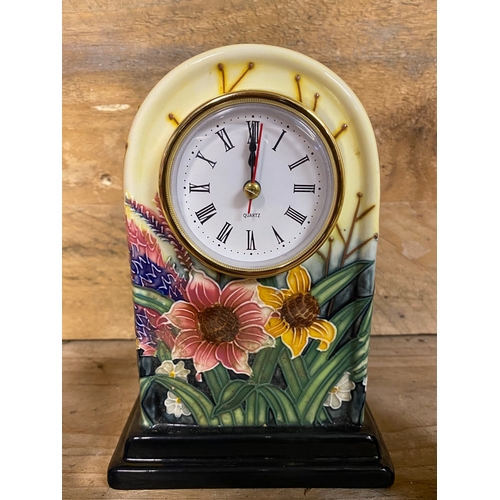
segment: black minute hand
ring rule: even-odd
[[[253,176],[255,165],[256,156],[257,142],[258,121],[251,121],[253,122],[248,122],[250,138],[249,139],[249,149],[250,153],[248,163],[251,169],[251,179]]]

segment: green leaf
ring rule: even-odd
[[[243,426],[245,421],[245,415],[242,409],[243,408],[237,408],[231,412],[232,417],[233,419],[234,425],[239,426]]]
[[[359,342],[358,339],[352,339],[340,349],[333,359],[323,365],[311,379],[309,383],[303,390],[302,395],[297,404],[298,413],[301,417],[303,423],[309,424],[313,424],[322,405],[325,400],[328,393],[335,384],[349,368],[353,362],[353,355]]]
[[[231,380],[229,374],[228,370],[221,364],[218,364],[215,368],[210,371],[214,372],[217,375],[218,379],[221,384],[221,386],[224,386]]]
[[[353,356],[353,364],[349,370],[351,374],[351,380],[354,382],[361,382],[366,375],[367,371],[368,358],[369,350],[369,336],[362,338],[358,338],[358,343],[355,347],[355,350]]]
[[[147,376],[149,377],[144,377],[140,378],[139,382],[140,388],[141,399],[142,401],[142,396],[145,394],[152,382],[154,378],[155,377]]]
[[[257,280],[261,285],[270,287],[277,288],[277,282],[276,277],[269,277],[265,278],[260,278]]]
[[[366,369],[367,365],[367,357],[369,356],[363,356],[362,358],[358,360],[356,364],[351,367],[350,370],[351,374],[361,370]]]
[[[303,356],[299,356],[291,360],[292,364],[294,367],[302,388],[309,380],[309,375],[307,367],[304,361]]]
[[[318,300],[320,307],[323,305],[351,282],[362,272],[373,264],[373,261],[358,261],[349,265],[330,275],[313,286],[310,293]]]
[[[369,338],[365,338],[363,339],[357,339],[359,343],[354,354],[354,358],[359,362],[359,361],[364,360],[368,358],[369,348]]]
[[[153,422],[149,418],[146,412],[142,406],[142,402],[145,398],[148,391],[154,379],[151,375],[147,377],[143,377],[139,379],[140,392],[141,412],[141,425],[145,427],[153,427]]]
[[[298,410],[304,423],[314,423],[321,413],[322,405],[328,393],[346,371],[350,372],[352,382],[359,382],[366,376],[369,347],[369,335],[372,307],[372,297],[364,299],[360,299],[350,304],[337,313],[331,321],[337,326],[337,336],[334,342],[330,345],[328,350],[322,353],[318,353],[311,363],[310,367],[311,381],[303,390],[301,397],[297,404]],[[366,311],[356,336],[339,349],[332,359],[328,358],[355,320],[365,311]]]
[[[319,410],[317,416],[316,423],[321,424],[328,423],[332,423],[333,421],[330,415],[324,406],[322,406]]]
[[[256,425],[258,418],[258,396],[257,391],[253,391],[248,395],[246,399],[245,412],[245,425],[251,426]]]
[[[172,378],[167,375],[157,375],[153,377],[155,381],[169,390],[175,393],[190,410],[197,424],[207,426],[219,425],[219,420],[212,418],[212,414],[214,406],[205,394],[181,379],[177,378]]]
[[[351,372],[351,376],[350,377],[352,381],[356,383],[360,382],[366,377],[367,373],[367,366],[365,363],[361,368],[357,369],[353,369]]]
[[[229,379],[229,375],[226,382],[223,377],[221,381],[222,374],[215,369],[221,367],[224,372],[225,370],[220,364],[215,368],[209,371],[203,372],[204,379],[208,386],[210,390],[213,400],[216,402],[223,387]],[[218,415],[222,425],[232,425],[234,422],[233,415],[230,413],[222,413],[224,414]],[[212,412],[212,418],[214,415]]]
[[[297,405],[300,415],[305,423],[313,423],[316,419],[321,406],[330,390],[346,371],[352,372],[355,369],[358,373],[355,375],[358,377],[366,366],[369,349],[369,342],[365,339],[354,338],[342,347],[337,354],[316,373],[309,384],[304,388],[303,395]],[[358,382],[357,377],[354,381]]]
[[[267,401],[275,417],[278,424],[300,424],[300,418],[294,403],[284,391],[277,387],[270,384],[266,384],[258,386],[258,393],[262,395]]]
[[[373,306],[373,302],[372,302],[364,317],[360,326],[358,335],[357,335],[359,339],[366,337],[369,335],[371,327],[371,323]]]
[[[142,402],[145,398],[146,394],[150,387],[155,377],[147,376],[149,377],[143,377],[139,379],[139,383],[140,389],[139,391],[141,404],[141,411],[142,425],[146,427],[150,427],[154,424],[149,418],[147,414],[144,410],[142,406]]]
[[[268,363],[270,355],[272,350],[276,349],[276,347],[272,348],[265,348],[258,351],[255,355],[252,365],[252,376],[251,378],[252,382],[257,382],[261,375],[262,370]]]
[[[172,359],[171,353],[169,349],[165,343],[161,340],[159,340],[157,344],[156,355],[156,356],[163,364],[163,361],[170,360]]]
[[[241,380],[233,380],[226,385],[221,391],[219,400],[213,411],[213,415],[216,416],[235,409],[240,406],[251,393],[255,391],[256,386],[245,381]]]
[[[212,395],[213,401],[217,401],[218,398],[223,386],[217,375],[214,370],[210,370],[203,373],[203,377],[209,388]]]
[[[151,289],[138,286],[133,286],[133,298],[134,302],[141,306],[150,308],[155,310],[161,314],[163,314],[169,311],[174,301],[155,291]]]
[[[221,364],[218,364],[212,371],[216,376],[220,384],[221,389],[227,385],[231,380],[227,369]],[[243,412],[242,408],[237,408],[230,412],[231,418],[233,422],[233,425],[244,425],[245,416]],[[216,401],[218,400],[220,394],[219,390]],[[221,418],[225,418],[225,414],[221,414]],[[206,374],[210,372],[205,372]]]
[[[266,399],[259,393],[257,393],[257,397],[256,408],[257,416],[256,425],[263,425],[268,423],[268,412],[269,406]]]
[[[284,346],[280,338],[276,339],[275,347],[270,347],[262,349],[256,353],[252,367],[253,374],[251,380],[252,383],[269,383],[271,380],[275,372],[278,359]]]
[[[314,376],[317,371],[326,363],[331,354],[339,344],[351,326],[357,319],[360,315],[372,302],[372,297],[367,297],[351,302],[335,314],[329,321],[337,327],[337,332],[336,336],[325,351],[318,351],[316,348],[320,341],[312,342],[304,356],[305,363],[309,370],[310,376]]]
[[[289,392],[292,396],[295,399],[299,397],[303,386],[308,380],[308,378],[304,379],[300,377],[297,368],[305,368],[295,361],[301,357],[299,357],[292,360],[290,354],[290,350],[286,348],[282,349],[278,361],[280,367],[286,382]],[[280,338],[278,342],[282,342]]]
[[[361,382],[367,373],[368,365],[368,354],[370,351],[370,329],[372,317],[373,303],[372,301],[365,315],[359,329],[358,337],[357,337],[360,344],[353,356],[357,361],[356,365],[350,368],[351,376],[351,380],[354,382]]]

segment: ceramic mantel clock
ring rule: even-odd
[[[372,127],[358,99],[339,77],[315,60],[286,49],[262,45],[236,45],[205,52],[173,70],[156,85],[138,111],[131,130],[125,160],[125,204],[133,289],[141,393],[126,425],[107,474],[110,486],[123,489],[242,487],[380,487],[392,485],[394,476],[391,461],[365,402],[379,207],[379,179],[377,151]]]

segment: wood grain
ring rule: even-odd
[[[436,205],[423,202],[382,203],[380,217],[380,234],[376,270],[376,278],[372,334],[401,334],[436,333],[436,256],[437,252],[435,235],[436,231]]]
[[[86,499],[133,499],[206,500],[215,498],[223,500],[264,499],[288,500],[311,499],[366,499],[386,497],[401,499],[436,499],[436,336],[413,336],[372,337],[369,367],[368,401],[392,458],[396,473],[396,482],[390,489],[249,489],[116,491],[109,488],[106,481],[106,471],[120,434],[138,393],[137,370],[134,341],[73,341],[63,343],[63,498],[67,500]]]
[[[355,92],[365,107],[374,127],[380,154],[382,207],[381,238],[377,277],[377,313],[374,319],[374,333],[435,333],[435,244],[436,156],[436,5],[434,0],[354,0],[350,2],[309,0],[233,0],[226,2],[199,0],[63,0],[63,290],[64,338],[131,338],[132,315],[122,202],[122,164],[128,131],[138,107],[151,89],[166,73],[188,58],[208,49],[235,43],[260,43],[283,46],[311,56],[335,71]]]

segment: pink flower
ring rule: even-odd
[[[254,299],[256,292],[256,283],[244,280],[231,281],[222,291],[217,283],[201,271],[192,270],[186,289],[187,301],[176,301],[165,316],[171,324],[181,330],[176,338],[172,352],[173,359],[192,358],[197,373],[196,378],[201,382],[201,373],[215,368],[219,363],[237,373],[251,375],[252,371],[248,363],[248,353],[254,353],[263,348],[274,346],[274,339],[266,333],[264,327],[271,312],[271,308],[261,307]]]

